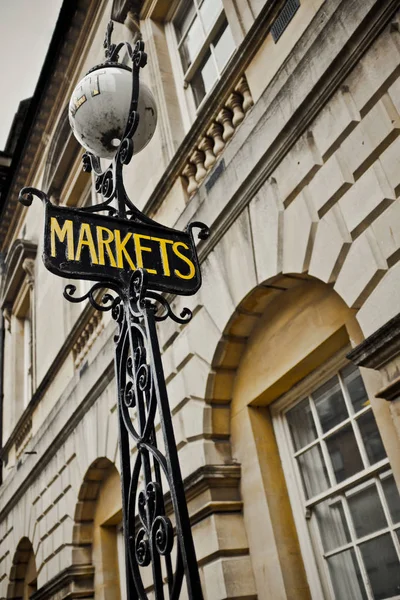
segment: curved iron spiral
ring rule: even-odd
[[[81,296],[75,296],[76,291],[77,289],[75,285],[69,284],[65,286],[63,294],[64,298],[73,303],[79,303],[88,299],[92,306],[97,310],[104,312],[112,310],[117,300],[118,299],[107,292],[103,295],[100,302],[97,299],[95,295],[97,291],[104,289],[105,285],[101,283],[95,283],[88,292]]]

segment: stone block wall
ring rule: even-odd
[[[240,466],[232,455],[230,406],[236,371],[249,338],[270,303],[286,291],[313,279],[325,283],[352,309],[360,325],[351,340],[355,345],[397,313],[400,294],[400,158],[400,67],[399,17],[394,15],[394,6],[389,2],[331,0],[323,6],[323,18],[313,22],[294,51],[248,113],[219,159],[225,164],[214,184],[206,190],[207,176],[189,202],[170,221],[182,228],[191,218],[203,221],[212,227],[211,239],[200,248],[204,283],[196,298],[175,298],[175,310],[189,305],[195,316],[187,327],[162,322],[159,329],[171,408],[204,585],[208,600],[263,597],[249,547],[240,488]],[[83,373],[76,373],[36,431],[30,443],[37,454],[26,456],[0,489],[0,598],[7,598],[14,559],[21,539],[27,537],[32,542],[38,575],[38,598],[62,598],[68,593],[93,598],[94,580],[89,531],[99,486],[86,476],[90,469],[102,471],[105,459],[119,468],[113,372],[113,323],[108,323],[85,356],[89,365]],[[375,32],[360,54],[354,57],[349,39],[360,45],[367,19],[376,16]],[[386,26],[378,33],[378,10],[385,14]],[[281,574],[279,593],[281,598],[290,597]],[[343,72],[346,57],[353,60],[353,67]],[[308,597],[306,587],[299,597]],[[341,81],[329,87],[334,78]],[[342,28],[346,16],[347,31]]]

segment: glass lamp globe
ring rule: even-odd
[[[77,85],[72,95],[69,106],[69,120],[73,133],[80,144],[88,151],[101,158],[112,159],[116,152],[122,140],[129,115],[132,91],[132,74],[130,69],[124,65],[111,66],[107,65],[102,65],[86,75]],[[157,111],[155,102],[152,92],[146,84],[140,82],[140,87],[138,103],[139,123],[133,138],[134,146],[134,154],[140,152],[149,142],[152,138],[157,124]]]

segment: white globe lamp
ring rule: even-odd
[[[77,140],[87,151],[101,158],[112,159],[116,152],[123,138],[129,115],[132,92],[132,71],[124,65],[115,63],[101,65],[92,70],[78,83],[72,95],[69,106],[69,119],[72,130]],[[139,124],[133,136],[134,154],[138,153],[147,145],[154,135],[157,122],[157,110],[153,94],[147,85],[140,82],[139,94],[137,111],[139,115]]]

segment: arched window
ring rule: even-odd
[[[79,498],[75,513],[76,525],[76,542],[80,549],[80,565],[85,564],[88,570],[88,575],[92,569],[91,587],[94,591],[94,597],[98,600],[125,600],[125,592],[124,547],[122,541],[121,523],[122,519],[121,490],[120,476],[115,466],[106,458],[98,458],[87,471],[79,493]]]
[[[272,297],[246,344],[235,377],[231,411],[231,435],[233,456],[242,466],[241,490],[244,503],[244,518],[258,592],[271,587],[271,598],[284,593],[289,597],[331,600],[370,600],[397,597],[400,583],[400,498],[379,429],[393,426],[386,405],[374,398],[372,380],[346,359],[351,340],[361,342],[361,333],[354,314],[330,287],[320,282],[299,280],[296,285]]]

